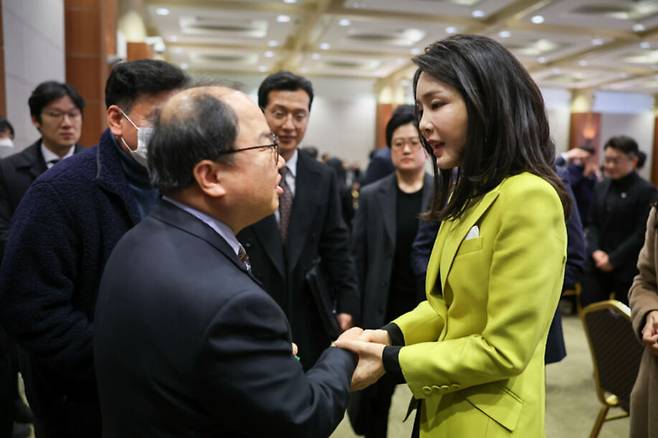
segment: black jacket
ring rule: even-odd
[[[174,205],[161,201],[148,216],[119,242],[107,264],[100,289],[96,314],[94,347],[105,438],[158,437],[327,437],[342,419],[348,398],[351,378],[355,363],[353,354],[334,348],[326,351],[312,370],[305,375],[299,362],[292,357],[289,326],[281,309],[256,282],[223,238],[204,223]]]
[[[333,170],[303,153],[298,153],[295,195],[290,216],[287,243],[284,248],[274,214],[241,231],[238,237],[248,253],[254,274],[261,282],[264,288],[282,308],[290,321],[294,342],[298,344],[302,363],[306,369],[310,368],[331,340],[325,332],[317,308],[304,277],[319,256],[336,300],[336,312],[350,313],[358,320],[359,308],[359,296],[354,265],[349,249],[349,234],[343,220],[337,191],[336,176]]]

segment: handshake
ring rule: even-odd
[[[340,335],[337,340],[332,343],[333,346],[350,351],[358,355],[358,363],[352,377],[352,391],[357,391],[365,388],[374,383],[385,374],[383,362],[383,351],[385,346],[390,345],[390,338],[388,332],[380,329],[374,330],[364,330],[358,327],[354,327],[347,330]]]

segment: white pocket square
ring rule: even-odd
[[[476,225],[474,225],[469,231],[464,240],[468,240],[478,238],[480,235],[479,231],[479,227]]]

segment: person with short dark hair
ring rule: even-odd
[[[427,151],[433,154],[436,187],[429,218],[442,222],[427,270],[426,301],[378,330],[365,330],[360,341],[338,340],[335,345],[359,353],[359,361],[353,377],[353,390],[360,390],[387,374],[398,382],[406,382],[418,403],[415,434],[430,437],[544,437],[545,389],[544,349],[549,326],[561,294],[567,243],[565,220],[571,206],[564,186],[552,168],[555,154],[541,92],[519,61],[502,44],[482,35],[456,35],[432,44],[412,60],[418,66],[413,83],[419,130]]]
[[[291,343],[290,327],[282,310],[252,276],[246,255],[235,234],[276,210],[281,192],[278,169],[285,164],[261,110],[243,93],[221,87],[191,88],[174,97],[163,109],[148,151],[148,162],[153,182],[164,195],[149,216],[120,240],[107,263],[100,288],[96,311],[94,347],[105,438],[160,437],[328,437],[341,420],[348,401],[350,378],[355,366],[354,356],[335,348],[325,349],[316,366],[305,375]],[[363,331],[354,328],[342,337],[356,337]]]
[[[271,129],[278,139],[281,155],[287,163],[282,169],[284,190],[278,210],[273,214],[242,230],[238,237],[248,252],[254,273],[274,299],[282,308],[290,321],[294,341],[299,345],[301,362],[305,369],[310,369],[338,331],[348,329],[358,317],[358,291],[353,260],[349,250],[349,233],[342,216],[336,172],[297,150],[307,130],[313,98],[312,84],[305,78],[286,71],[272,74],[263,81],[258,92],[259,104]],[[322,285],[314,290],[308,277],[318,270],[322,272]],[[335,304],[335,316],[331,309]]]
[[[14,129],[11,123],[4,117],[0,117],[0,158],[3,158],[14,153],[14,142],[13,142],[15,135]]]
[[[606,300],[613,294],[617,300],[628,303],[627,293],[637,272],[636,262],[643,243],[646,223],[651,206],[656,199],[657,192],[654,186],[637,173],[640,152],[637,142],[631,137],[622,135],[611,137],[604,146],[604,172],[606,178],[595,186],[593,198],[589,213],[587,240],[587,256],[581,296],[582,306],[598,301]]]
[[[107,258],[122,235],[140,221],[156,202],[159,192],[151,186],[146,168],[146,148],[157,113],[168,98],[186,86],[189,79],[181,69],[163,61],[142,60],[116,64],[106,83],[106,120],[108,126],[97,145],[58,164],[34,182],[16,210],[0,273],[0,317],[4,326],[26,352],[29,365],[24,370],[27,396],[36,417],[35,426],[37,437],[101,437],[101,421],[94,370],[93,345],[94,312],[99,283]],[[72,113],[62,112],[62,119],[70,118]]]
[[[417,292],[415,277],[410,262],[411,247],[419,225],[419,215],[428,209],[432,193],[432,177],[424,171],[428,155],[422,146],[417,127],[414,106],[401,104],[393,113],[386,126],[386,140],[395,168],[395,173],[363,187],[359,199],[359,207],[356,213],[351,242],[356,265],[361,295],[362,323],[364,328],[375,329],[412,309],[425,297]],[[354,397],[350,405],[350,420],[355,431],[363,434],[368,438],[386,437],[391,399],[398,381],[385,376],[380,380]]]

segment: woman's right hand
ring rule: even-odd
[[[371,329],[364,330],[359,339],[361,341],[371,342],[385,345],[387,346],[391,344],[389,334],[386,330],[380,329],[373,330]]]
[[[654,356],[658,356],[658,310],[653,310],[647,314],[646,318],[646,322],[644,327],[642,331],[642,340],[645,346]]]

